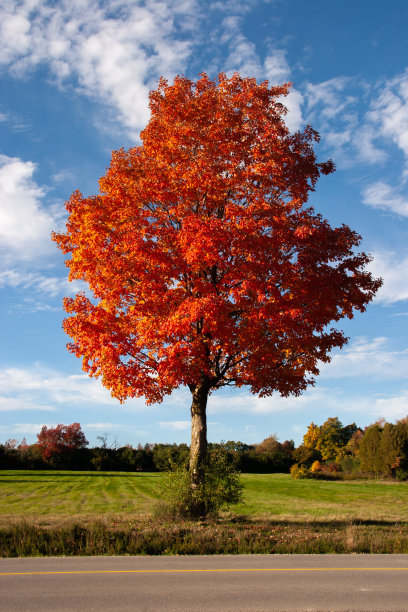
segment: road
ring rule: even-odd
[[[0,609],[8,612],[39,611],[43,612],[76,611],[174,611],[249,612],[266,611],[393,611],[408,611],[408,555],[253,555],[227,556],[160,557],[81,557],[0,559]]]

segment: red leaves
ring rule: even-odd
[[[37,436],[38,439],[37,446],[43,459],[47,462],[53,456],[83,448],[88,445],[87,441],[79,423],[74,423],[70,425],[65,425],[59,424],[54,428],[42,427],[41,432]]]
[[[99,377],[118,399],[143,394],[148,401],[157,401],[180,385],[195,386],[204,377],[213,389],[227,384],[246,385],[261,395],[300,393],[318,372],[318,360],[328,361],[330,349],[346,342],[342,332],[326,330],[331,321],[352,315],[355,309],[363,311],[381,283],[364,270],[369,258],[354,251],[361,238],[346,226],[334,229],[305,203],[320,174],[334,171],[333,162],[318,163],[312,146],[319,136],[309,125],[302,133],[290,135],[283,120],[285,111],[278,99],[289,91],[287,86],[272,88],[235,75],[229,79],[222,73],[216,82],[204,75],[195,83],[179,76],[171,86],[162,78],[157,91],[150,94],[151,119],[142,134],[142,146],[113,153],[111,166],[100,181],[101,195],[85,199],[76,191],[67,204],[69,215],[66,233],[53,235],[61,251],[69,254],[70,279],[86,280],[95,299],[91,301],[82,295],[64,303],[69,315],[63,326],[74,341],[69,348],[84,360],[84,368],[92,375]]]

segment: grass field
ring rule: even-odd
[[[216,520],[203,522],[183,521],[174,522],[155,516],[154,509],[157,498],[157,484],[162,476],[157,473],[68,472],[46,471],[0,471],[0,556],[16,556],[70,554],[211,554],[257,552],[303,553],[318,552],[383,552],[408,553],[408,484],[373,481],[345,481],[293,480],[285,474],[263,475],[244,474],[241,478],[244,485],[245,503],[236,506]]]
[[[73,517],[146,514],[151,511],[157,497],[156,488],[161,477],[161,473],[64,472],[52,471],[0,471],[0,523],[12,518],[43,517]],[[245,503],[234,507],[234,514],[255,517],[267,517],[279,520],[365,520],[408,521],[408,484],[376,481],[342,481],[296,480],[285,474],[245,474],[241,476],[244,485]]]

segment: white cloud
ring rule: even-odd
[[[383,164],[388,156],[385,146],[384,131],[378,124],[377,113],[372,110],[378,97],[376,88],[362,81],[358,82],[350,77],[341,76],[319,83],[307,83],[305,87],[304,96],[306,107],[307,120],[322,134],[322,147],[331,149],[337,165],[341,167],[348,167],[358,161],[370,164]],[[362,102],[370,99],[375,101],[368,101],[368,111],[362,114],[360,108]]]
[[[184,421],[159,421],[158,423],[159,427],[163,429],[167,429],[173,431],[182,431],[189,430],[191,425],[190,421],[186,421],[182,420]]]
[[[211,2],[209,7],[211,11],[219,11],[228,14],[232,13],[236,15],[238,14],[241,15],[246,13],[252,9],[253,5],[255,5],[257,0],[216,0]]]
[[[94,402],[102,404],[114,404],[115,402],[108,392],[98,381],[91,379],[85,375],[64,375],[38,365],[32,368],[25,369],[19,368],[6,368],[0,371],[0,386],[2,393],[15,395],[17,399],[25,398],[31,396],[31,402],[33,406],[44,401],[40,398],[46,397],[48,402],[57,404]]]
[[[408,197],[405,197],[399,193],[397,189],[381,181],[378,181],[373,184],[366,187],[363,191],[363,203],[372,207],[391,211],[402,216],[408,216]]]
[[[337,77],[317,84],[307,83],[305,90],[305,97],[307,104],[308,113],[314,113],[318,112],[319,116],[329,120],[337,117],[339,113],[342,113],[349,104],[355,101],[355,98],[344,93],[345,89],[350,84],[350,79],[346,77]]]
[[[14,132],[20,132],[27,131],[28,127],[27,123],[20,117],[14,112],[0,112],[0,123],[5,123],[7,128]]]
[[[387,154],[385,150],[380,148],[374,144],[374,142],[378,136],[378,131],[375,126],[368,124],[363,124],[358,128],[349,130],[352,134],[351,140],[353,145],[357,152],[358,159],[366,163],[373,164],[382,164],[387,158]]]
[[[193,32],[200,10],[196,0],[165,0],[147,0],[143,4],[129,0],[118,0],[106,3],[99,0],[62,0],[56,4],[47,0],[15,2],[11,0],[4,4],[0,30],[0,63],[7,67],[15,75],[20,76],[42,64],[47,66],[50,74],[59,85],[71,83],[86,95],[116,109],[120,121],[126,126],[136,131],[145,124],[148,117],[148,92],[162,73],[169,77],[183,70],[192,47]],[[190,34],[188,38],[183,35],[188,29]]]
[[[380,136],[390,139],[400,148],[406,158],[407,166],[404,174],[408,177],[408,69],[403,73],[379,85],[379,94],[373,98],[367,118],[375,127],[377,131],[377,137]]]
[[[38,424],[30,423],[17,423],[6,428],[9,432],[11,430],[13,433],[23,435],[29,435],[38,434],[41,430],[45,423]],[[54,427],[58,424],[48,424],[47,427]]]
[[[348,77],[341,76],[319,83],[306,83],[304,93],[306,121],[312,125],[322,135],[322,147],[330,152],[339,167],[348,167],[357,156],[352,147],[356,144],[361,148],[361,141],[356,142],[356,134],[359,129],[358,104],[358,96],[360,92],[356,90],[354,80]],[[356,153],[361,158],[360,153]]]
[[[82,429],[87,430],[97,431],[97,432],[101,431],[103,432],[115,429],[116,430],[124,426],[122,426],[115,423],[109,422],[97,422],[95,423],[87,423],[83,425]]]
[[[398,396],[383,398],[379,398],[375,400],[374,409],[374,414],[380,418],[384,417],[388,423],[408,416],[408,391],[404,391]]]
[[[243,77],[265,78],[263,67],[256,49],[256,45],[245,37],[241,30],[242,19],[238,16],[234,15],[225,18],[221,24],[222,34],[220,39],[221,43],[228,45],[228,55],[225,61],[223,70],[228,74],[232,75],[232,73],[237,72]]]
[[[0,370],[0,387],[2,395],[0,401],[3,410],[33,409],[46,410],[53,410],[69,404],[87,409],[93,405],[119,409],[119,403],[102,384],[99,380],[90,378],[84,374],[64,374],[46,367],[37,363],[34,367],[22,368],[11,367]],[[142,397],[128,400],[119,410],[133,413],[145,409],[145,403]]]
[[[392,350],[389,346],[388,338],[380,337],[369,339],[362,337],[355,339],[351,344],[334,353],[330,364],[323,364],[320,369],[320,380],[347,378],[357,378],[362,379],[366,377],[370,379],[381,380],[397,379],[400,378],[404,379],[408,370],[408,349],[402,350]]]
[[[42,199],[45,195],[45,189],[39,186],[32,178],[36,167],[31,161],[24,162],[19,158],[0,155],[0,252],[4,260],[15,259],[30,261],[34,257],[44,255],[55,249],[50,240],[50,232],[58,226],[60,216],[56,210],[47,210],[42,204]]]
[[[288,112],[285,118],[285,122],[289,130],[293,132],[301,129],[304,122],[302,114],[302,107],[304,99],[301,93],[295,89],[291,89],[289,93],[286,97],[282,99],[282,103],[286,106]]]
[[[261,398],[255,395],[249,394],[239,393],[229,396],[222,393],[211,395],[208,402],[208,414],[220,414],[229,412],[249,414],[268,414],[294,412],[302,409],[308,406],[312,406],[321,401],[322,397],[326,398],[326,392],[322,389],[316,387],[310,389],[299,397],[290,397],[286,398],[282,397],[277,394],[270,397]]]
[[[16,397],[0,396],[0,412],[11,412],[32,410],[45,411],[54,411],[55,408],[46,404],[42,404],[41,402],[36,402],[31,399],[27,397]]]
[[[62,278],[53,276],[47,276],[41,273],[25,271],[21,269],[0,269],[0,288],[5,287],[20,288],[25,290],[29,289],[37,293],[53,297],[60,295],[71,295],[85,289],[85,285],[78,281],[69,282],[66,278]]]
[[[285,51],[277,49],[265,58],[263,70],[271,85],[276,85],[290,81],[290,68],[286,58]]]
[[[378,251],[372,253],[373,259],[368,268],[374,276],[383,278],[383,285],[379,290],[375,298],[377,303],[391,304],[408,299],[408,257],[404,257],[401,253],[397,254],[392,252],[382,252]]]

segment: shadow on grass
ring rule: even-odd
[[[232,524],[244,526],[258,524],[265,526],[277,526],[294,527],[317,526],[324,528],[347,527],[351,525],[362,526],[369,526],[386,527],[392,525],[404,525],[408,528],[408,521],[402,520],[378,520],[368,519],[350,518],[322,520],[318,518],[308,520],[284,519],[275,518],[271,519],[259,518],[258,517],[250,518],[247,516],[236,515],[225,519]]]

